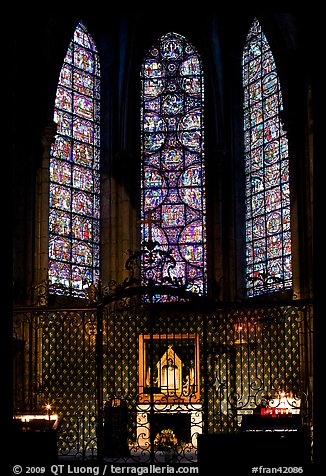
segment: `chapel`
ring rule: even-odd
[[[198,466],[208,464],[241,465],[245,473],[254,465],[275,463],[295,467],[311,467],[319,460],[319,400],[320,282],[316,263],[320,249],[320,223],[314,219],[320,202],[320,143],[318,69],[320,21],[314,11],[287,13],[243,11],[220,12],[217,5],[203,10],[188,6],[177,12],[161,7],[109,12],[102,5],[70,14],[47,12],[14,21],[12,204],[13,228],[12,305],[5,336],[11,344],[12,363],[5,369],[9,379],[6,422],[26,459],[52,461],[95,461],[122,464],[168,464]]]

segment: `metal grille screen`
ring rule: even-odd
[[[164,429],[172,429],[178,441],[177,450],[178,461],[197,461],[197,437],[199,433],[239,432],[243,415],[250,413],[266,399],[275,401],[283,391],[300,407],[304,425],[309,426],[311,410],[307,395],[310,359],[310,332],[311,309],[307,306],[272,306],[250,307],[240,306],[227,308],[190,306],[185,303],[170,303],[150,305],[137,295],[118,299],[98,309],[28,309],[14,311],[14,410],[16,414],[44,410],[45,404],[50,403],[54,412],[63,417],[58,437],[58,449],[60,457],[95,458],[103,451],[103,457],[116,460],[161,461],[161,452],[156,436]],[[105,420],[115,412],[123,423],[110,435],[106,432]],[[125,439],[124,451],[121,450],[121,436]]]

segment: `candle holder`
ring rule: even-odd
[[[49,403],[48,403],[44,405],[44,408],[48,417],[49,421],[50,420],[52,412],[52,405]]]

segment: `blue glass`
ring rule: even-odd
[[[98,285],[99,275],[99,245],[100,194],[99,159],[99,111],[100,83],[98,54],[94,42],[83,24],[78,24],[71,41],[60,73],[55,102],[54,120],[57,124],[57,133],[51,149],[50,165],[49,228],[49,268],[48,275],[50,286],[50,292],[85,298],[87,289],[92,283]]]
[[[292,260],[291,251],[288,149],[288,140],[280,116],[283,106],[281,90],[275,63],[270,47],[258,21],[255,19],[249,32],[243,54],[244,124],[246,187],[246,246],[247,272],[246,285],[248,297],[292,288]]]
[[[157,241],[157,249],[169,251],[175,260],[173,269],[163,266],[159,276],[154,276],[163,283],[169,273],[188,290],[203,295],[206,291],[206,270],[207,266],[206,249],[206,219],[203,118],[204,110],[204,87],[202,63],[198,53],[184,37],[175,33],[168,33],[160,38],[146,56],[142,65],[141,76],[142,89],[141,124],[142,179],[141,236],[143,244],[150,239]],[[142,268],[143,282],[148,276],[148,264],[143,261]]]

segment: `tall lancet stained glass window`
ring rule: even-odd
[[[100,92],[99,63],[97,50],[93,40],[83,25],[78,24],[68,48],[60,74],[55,101],[54,121],[57,125],[57,132],[51,150],[50,162],[49,205],[49,268],[48,275],[50,286],[50,292],[82,297],[90,284],[97,284],[99,279],[99,250],[100,233],[99,228],[100,204],[99,155],[100,136],[99,125]]]
[[[292,276],[289,175],[288,142],[287,135],[280,116],[283,106],[279,79],[272,51],[258,21],[255,18],[247,38],[243,55],[244,119],[245,170],[246,174],[246,229],[247,291],[248,297],[292,288]]]
[[[158,271],[151,268],[152,263],[144,262],[142,268],[143,276],[152,276],[154,280],[158,279],[163,283],[174,282],[183,285],[187,290],[201,295],[206,292],[206,222],[204,156],[204,128],[203,124],[204,94],[203,69],[200,56],[191,44],[181,35],[174,33],[168,33],[160,38],[158,42],[151,48],[143,63],[141,73],[142,95],[141,117],[142,171],[141,235],[143,244],[150,239],[157,242],[157,249],[169,252],[174,262],[173,267],[169,261],[161,267],[160,276],[155,275]]]

